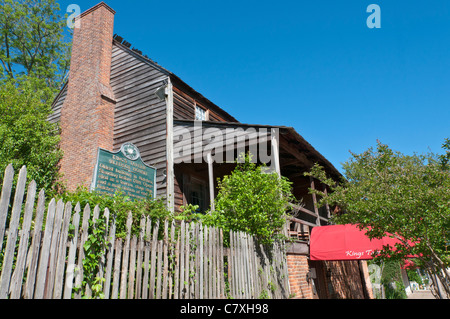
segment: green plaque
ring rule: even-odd
[[[140,200],[149,197],[155,198],[156,194],[156,168],[149,166],[142,161],[138,148],[130,143],[125,143],[118,152],[115,153],[99,148],[98,153],[97,162],[94,173],[94,177],[92,185],[92,189],[104,194],[113,194],[117,191],[120,191],[131,198]]]

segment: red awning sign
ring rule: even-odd
[[[364,230],[360,230],[356,225],[347,224],[345,225],[335,225],[316,227],[311,231],[310,246],[310,260],[364,260],[373,259],[372,254],[376,251],[382,250],[384,246],[390,245],[392,247],[401,242],[400,240],[386,236],[380,239],[371,239],[366,235]]]

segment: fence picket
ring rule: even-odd
[[[61,231],[58,250],[57,256],[57,260],[55,276],[55,283],[53,289],[53,299],[61,299],[63,292],[63,283],[65,264],[67,248],[67,241],[70,221],[72,214],[72,205],[69,201],[65,206],[64,218]]]
[[[86,204],[83,210],[83,215],[81,231],[80,236],[80,243],[78,249],[78,265],[77,263],[78,274],[75,281],[75,288],[80,288],[75,294],[75,299],[81,299],[81,291],[83,279],[84,271],[83,267],[84,253],[84,245],[87,239],[90,215],[91,212],[89,204]]]
[[[131,240],[130,244],[129,261],[128,282],[128,287],[127,298],[130,299],[134,299],[134,288],[135,284],[136,266],[136,253],[137,237],[134,235]]]
[[[74,230],[73,236],[70,242],[69,248],[68,259],[64,288],[63,299],[71,299],[73,284],[74,286],[74,279],[78,271],[75,264],[76,252],[77,245],[78,239],[78,235],[80,216],[81,206],[80,208],[80,203],[77,203],[74,210],[75,214],[72,217],[72,223]]]
[[[24,272],[26,260],[26,255],[28,248],[28,242],[31,225],[33,210],[34,203],[36,191],[36,184],[33,180],[28,186],[27,195],[23,220],[22,228],[20,232],[20,238],[18,251],[15,270],[11,279],[10,290],[10,299],[19,299],[22,289],[23,274]]]
[[[196,264],[195,255],[196,251],[195,250],[196,237],[195,236],[195,223],[190,223],[189,236],[189,251],[190,249],[189,258],[189,297],[187,297],[191,299],[195,298],[195,271],[194,269]]]
[[[111,225],[109,229],[108,242],[107,254],[106,259],[105,282],[104,287],[104,291],[105,299],[109,299],[111,287],[111,280],[113,263],[115,247],[116,239],[115,241],[116,231],[116,223],[115,216],[112,216],[112,218]]]
[[[25,166],[20,170],[14,200],[9,227],[9,232],[6,245],[4,254],[4,258],[2,266],[2,271],[0,279],[0,299],[6,299],[8,295],[11,278],[11,275],[15,251],[21,212],[22,208],[22,204],[24,195],[27,173],[26,167]]]
[[[228,258],[229,270],[228,268],[229,274],[229,281],[230,289],[229,293],[231,298],[236,298],[236,276],[235,271],[236,269],[235,264],[236,266],[236,262],[235,251],[236,253],[235,244],[235,238],[234,233],[231,229],[229,232],[229,251]]]
[[[154,300],[155,296],[155,281],[156,261],[157,247],[158,241],[159,221],[156,221],[155,228],[154,226],[153,233],[152,241],[151,254],[151,262],[150,266],[151,266],[150,274],[149,293],[149,298]]]
[[[184,299],[185,293],[185,273],[184,269],[185,263],[185,224],[184,219],[181,223],[180,238],[180,254],[179,275],[179,279],[180,277],[179,284],[179,299]]]
[[[194,278],[193,276],[194,292],[194,297],[195,299],[199,299],[200,290],[199,279],[199,265],[200,261],[199,250],[200,252],[199,245],[199,227],[200,227],[199,223],[195,223],[194,225],[194,229],[193,238],[195,242],[194,244],[195,252],[194,257],[195,259],[193,265],[193,270]]]
[[[111,299],[118,299],[119,293],[120,280],[121,268],[122,245],[122,239],[117,239],[115,243],[115,255],[114,262],[113,279],[113,283],[112,290]]]
[[[168,299],[172,299],[173,297],[172,289],[173,285],[173,271],[174,261],[173,257],[175,253],[174,249],[175,237],[176,226],[174,221],[172,221],[171,226],[171,231],[169,249],[169,255],[172,256],[172,259],[169,266],[170,272],[171,272],[169,277],[168,284]]]
[[[6,228],[6,222],[7,218],[10,199],[14,177],[14,170],[12,164],[9,164],[6,169],[4,174],[2,190],[0,200],[0,252],[2,249],[3,241]]]
[[[144,246],[143,248],[144,244],[145,222],[145,218],[142,216],[140,223],[140,229],[138,242],[137,247],[137,253],[136,251],[137,256],[136,277],[136,284],[135,291],[136,295],[135,298],[137,299],[141,299],[141,295],[142,289],[141,287],[142,283],[142,257]]]
[[[108,208],[105,208],[103,216],[105,221],[105,230],[104,234],[103,239],[105,243],[108,241],[109,237],[108,233],[109,225],[109,221],[110,213]],[[108,248],[109,247],[105,247],[103,250],[103,254],[102,254],[99,266],[99,270],[98,275],[99,279],[104,277],[104,269],[106,261],[106,252]]]
[[[190,244],[190,224],[186,222],[185,227],[185,250],[184,263],[185,261],[184,268],[184,278],[185,288],[184,299],[189,299],[190,297]]]
[[[179,235],[176,242],[175,251],[175,262],[174,281],[174,299],[179,299],[180,297],[180,240],[181,240]]]
[[[203,261],[203,277],[204,283],[203,287],[204,293],[204,298],[210,298],[209,293],[209,271],[208,264],[209,244],[209,237],[208,226],[205,225],[203,229],[204,229],[203,234],[203,241],[204,239],[203,246],[203,250],[204,254]]]
[[[40,248],[42,232],[42,227],[44,215],[45,207],[45,191],[41,190],[38,196],[38,200],[35,217],[34,224],[33,236],[31,246],[28,254],[29,258],[27,277],[24,290],[25,291],[24,298],[27,299],[32,299],[34,296],[34,290],[36,281],[36,277],[38,264],[38,259],[40,252]]]
[[[168,224],[168,220],[166,219],[164,223],[164,228],[163,249],[163,260],[162,281],[162,296],[160,296],[164,299],[168,299],[168,248],[169,242]]]
[[[199,233],[198,237],[199,241],[199,261],[198,265],[199,269],[199,299],[203,299],[204,295],[204,249],[203,244],[204,246],[203,231],[203,226],[200,222],[199,225]]]
[[[131,212],[129,212],[126,225],[127,233],[126,240],[123,247],[122,268],[121,274],[120,293],[120,299],[126,299],[127,295],[127,278],[129,262],[130,245],[131,235],[132,216]]]
[[[50,252],[46,283],[45,284],[44,295],[44,299],[50,299],[52,295],[56,269],[57,257],[57,250],[61,228],[62,221],[64,209],[64,204],[62,200],[59,200],[57,204],[56,211],[55,220],[53,225],[52,236],[50,247]]]
[[[38,268],[34,296],[35,299],[43,299],[44,295],[44,291],[46,279],[47,269],[48,264],[49,260],[50,248],[53,225],[54,215],[55,217],[56,206],[55,199],[52,199],[49,204],[48,209],[44,235],[43,242],[41,248]]]
[[[142,299],[147,299],[148,297],[149,283],[148,285],[149,275],[149,267],[150,247],[150,243],[151,225],[151,221],[150,217],[147,217],[147,219],[145,235],[146,240],[144,242],[144,271],[142,289]]]
[[[212,226],[211,231],[211,246],[212,248],[210,254],[211,252],[212,273],[211,272],[212,280],[212,297],[213,299],[217,299],[218,297],[217,293],[218,279],[217,253],[216,246],[217,248],[217,235],[216,228]]]
[[[219,298],[224,300],[225,296],[225,284],[224,265],[224,253],[223,234],[223,230],[219,228],[219,249],[220,253],[219,264],[219,272],[220,284],[219,291],[220,291]]]
[[[159,239],[157,249],[157,257],[156,284],[156,299],[161,299],[161,284],[162,276],[161,271],[162,273],[162,269],[163,255],[162,257],[163,251],[163,241]]]

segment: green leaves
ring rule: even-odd
[[[50,105],[46,102],[52,93],[40,80],[33,77],[23,77],[17,80],[0,81],[0,170],[4,170],[10,162],[16,170],[20,169],[23,165],[27,166],[29,178],[36,181],[38,189],[44,188],[48,191],[56,185],[59,176],[58,169],[58,163],[62,156],[62,152],[58,148],[59,139],[57,127],[46,120],[50,112]]]
[[[119,192],[118,192],[113,195],[108,195],[89,190],[85,187],[79,187],[75,192],[65,192],[60,195],[64,202],[80,203],[81,207],[83,207],[87,204],[93,207],[98,205],[101,211],[104,211],[105,207],[109,209],[111,214],[115,216],[117,228],[116,229],[116,238],[126,238],[126,223],[128,215],[128,211],[132,213],[133,221],[131,232],[134,235],[139,235],[140,227],[140,221],[142,216],[149,216],[154,222],[158,220],[162,222],[167,218],[171,219],[175,216],[168,210],[163,198],[154,199],[150,198],[140,201],[133,201],[128,197]],[[95,234],[101,230],[95,229],[93,231]]]
[[[405,244],[394,253],[389,250],[384,250],[384,256],[391,258],[396,257],[401,259],[410,254],[415,255],[419,254],[424,258],[433,258],[437,264],[441,260],[446,267],[450,266],[450,255],[448,251],[450,235],[450,170],[444,164],[445,155],[439,156],[433,154],[419,155],[406,155],[393,151],[388,146],[378,142],[376,149],[370,148],[361,154],[352,154],[352,158],[343,164],[346,180],[337,185],[327,178],[323,169],[317,165],[306,175],[315,177],[327,184],[332,191],[327,195],[322,192],[314,191],[323,198],[320,203],[340,206],[346,213],[334,217],[334,222],[342,224],[347,223],[359,224],[373,227],[368,236],[378,238],[390,233],[417,242],[415,246],[411,247]],[[450,147],[447,139],[446,147],[447,151]]]
[[[216,211],[210,213],[204,218],[204,222],[213,224],[224,229],[224,233],[228,233],[231,230],[237,230],[246,232],[256,236],[260,240],[264,243],[271,243],[275,238],[285,223],[284,215],[290,200],[294,198],[291,193],[291,183],[285,178],[279,178],[276,173],[267,173],[265,167],[254,164],[249,156],[245,156],[238,163],[236,168],[231,174],[218,181],[219,192],[215,200]]]
[[[92,293],[92,297],[96,299],[104,297],[102,290],[102,283],[104,282],[104,278],[98,277],[100,269],[100,264],[103,256],[104,256],[108,243],[106,239],[106,219],[102,216],[95,220],[89,219],[89,234],[83,246],[84,251],[83,268],[84,277],[83,278],[83,286],[88,285],[91,289]]]
[[[0,59],[1,71],[0,78],[16,78],[21,75],[34,76],[45,81],[46,86],[59,89],[69,67],[70,53],[70,43],[64,37],[65,20],[59,15],[60,5],[54,0],[0,0],[1,11],[0,16]]]

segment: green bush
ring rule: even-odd
[[[59,171],[58,163],[62,157],[62,152],[58,147],[60,139],[57,126],[46,120],[51,112],[50,103],[46,102],[51,95],[52,91],[44,87],[41,80],[31,77],[22,77],[17,80],[0,81],[0,184],[2,183],[3,173],[8,164],[12,164],[17,176],[18,171],[25,165],[27,166],[27,175],[29,180],[35,180],[37,184],[37,189],[45,188],[48,195],[58,185]]]
[[[163,222],[166,218],[171,219],[175,216],[168,210],[163,198],[154,199],[150,198],[139,201],[134,201],[120,192],[110,195],[102,194],[95,191],[91,192],[86,187],[79,187],[75,192],[66,192],[60,195],[64,202],[72,202],[74,205],[79,202],[83,213],[83,209],[88,203],[92,210],[97,204],[102,212],[108,207],[111,216],[115,216],[116,222],[116,238],[126,238],[126,222],[130,211],[132,214],[133,222],[131,232],[132,235],[138,235],[140,230],[140,218],[149,216],[153,222],[159,221]]]
[[[215,201],[215,211],[209,213],[203,219],[205,223],[222,228],[225,234],[228,234],[230,230],[241,231],[254,235],[262,244],[271,244],[276,237],[280,235],[280,231],[285,223],[285,213],[291,200],[293,200],[293,196],[291,192],[291,182],[286,178],[280,177],[275,173],[268,173],[267,168],[263,165],[259,166],[251,162],[251,156],[247,156],[241,155],[240,159],[237,163],[235,170],[229,176],[225,176],[218,184],[219,191]]]

